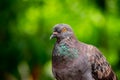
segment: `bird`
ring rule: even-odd
[[[105,57],[99,49],[98,49],[94,46],[90,44],[87,44],[78,40],[74,34],[74,33],[70,25],[61,23],[60,24],[56,24],[53,28],[53,32],[49,39],[51,39],[55,38],[56,39],[53,50],[52,51],[52,72],[56,80],[118,80],[116,75],[112,69],[110,64],[108,62]]]

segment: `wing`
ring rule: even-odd
[[[92,71],[92,75],[95,80],[117,80],[117,78],[112,69],[108,62],[107,63],[106,59],[101,53],[98,49],[92,46],[88,46],[89,48],[88,56],[91,66]]]

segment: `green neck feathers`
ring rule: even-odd
[[[59,54],[61,56],[65,56],[69,58],[77,58],[78,56],[78,50],[74,48],[70,48],[67,44],[63,43],[61,43],[57,48],[57,54]]]

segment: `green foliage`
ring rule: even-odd
[[[70,0],[17,0],[1,0],[0,3],[0,60],[0,80],[21,80],[25,79],[32,80],[30,79],[37,80],[54,80],[51,71],[51,54],[54,42],[56,41],[53,41],[49,40],[49,38],[52,32],[52,26],[59,23],[66,23],[72,26],[73,30],[74,30],[75,34],[79,40],[85,42],[89,44],[92,44],[98,47],[103,53],[120,79],[120,71],[119,67],[120,63],[120,40],[120,0]]]

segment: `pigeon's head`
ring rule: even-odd
[[[73,32],[70,26],[66,24],[59,24],[55,25],[53,29],[53,33],[50,37],[50,39],[55,38],[59,39],[60,40],[71,37],[73,34]]]

